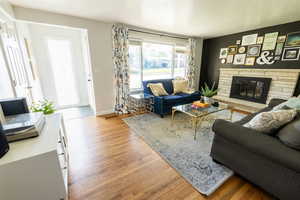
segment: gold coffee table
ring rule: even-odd
[[[229,120],[232,120],[233,110],[233,108],[227,104],[221,103],[220,102],[218,107],[217,107],[210,105],[209,107],[205,108],[194,108],[192,105],[192,103],[188,104],[186,104],[173,107],[172,110],[172,121],[174,121],[174,117],[176,112],[181,112],[191,117],[192,123],[194,130],[194,140],[196,140],[197,129],[198,125],[200,125],[203,120],[206,120],[209,115],[214,113],[222,111],[227,109],[230,110],[230,116]]]

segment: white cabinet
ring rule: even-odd
[[[46,123],[42,132],[38,137],[17,142],[11,143],[10,146],[10,150],[0,161],[0,200],[19,200],[23,199],[30,200],[55,200],[68,199],[68,161],[69,157],[68,152],[68,142],[65,131],[63,119],[61,114],[54,114],[46,117]]]

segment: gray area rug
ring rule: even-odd
[[[157,152],[190,183],[201,193],[205,195],[210,195],[229,178],[233,175],[233,171],[221,165],[214,162],[210,156],[209,156],[214,135],[211,129],[214,119],[228,118],[230,112],[226,110],[212,115],[210,121],[204,121],[198,129],[196,142],[194,139],[192,126],[187,116],[181,113],[176,113],[175,120],[172,124],[171,116],[166,116],[165,118],[161,118],[157,115],[152,113],[148,114],[139,115],[123,119],[134,133],[142,137],[147,144],[151,146],[151,148]],[[233,116],[233,121],[241,119],[244,115],[235,112]]]

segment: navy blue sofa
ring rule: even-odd
[[[147,95],[153,95],[153,94],[150,89],[150,88],[147,87],[148,83],[162,83],[165,89],[169,95],[165,96],[154,96],[154,113],[158,114],[162,117],[167,114],[170,114],[173,106],[181,105],[191,103],[200,99],[201,95],[199,91],[195,92],[191,94],[182,93],[174,94],[173,96],[173,85],[172,80],[174,79],[158,79],[160,80],[155,80],[143,81],[144,94]]]

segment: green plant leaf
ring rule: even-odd
[[[215,81],[210,89],[209,87],[206,82],[205,84],[204,82],[204,87],[201,87],[201,91],[203,96],[210,97],[211,97],[217,94],[218,90],[219,89],[214,89],[215,87]]]
[[[43,101],[39,101],[39,103],[33,103],[33,105],[31,107],[32,112],[42,112],[46,115],[51,114],[55,112],[55,108],[53,102],[50,101],[46,99]]]

